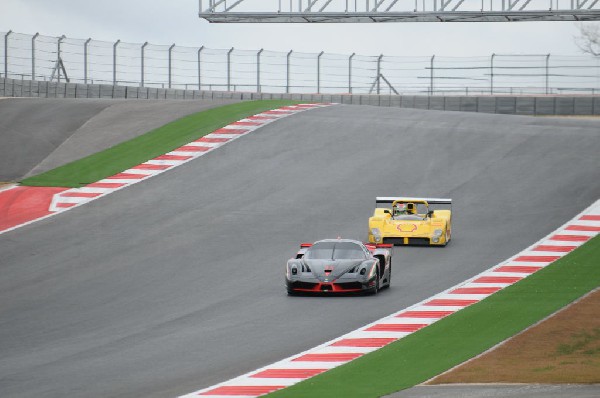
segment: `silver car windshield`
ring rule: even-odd
[[[303,258],[310,259],[336,260],[355,259],[365,259],[366,257],[363,249],[358,244],[350,242],[319,242],[310,247],[305,254]]]

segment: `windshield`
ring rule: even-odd
[[[310,247],[305,254],[303,258],[310,259],[336,260],[353,259],[366,259],[365,254],[362,248],[358,244],[350,242],[319,242]]]

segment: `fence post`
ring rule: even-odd
[[[430,96],[433,95],[434,91],[434,62],[435,56],[434,54],[431,58],[430,63]]]
[[[493,95],[494,93],[494,59],[496,54],[494,52],[491,56],[490,65],[490,94]]]
[[[260,49],[257,54],[257,82],[256,84],[257,88],[257,92],[260,93],[261,92],[260,75],[260,65],[261,55],[264,50],[265,49]]]
[[[169,49],[168,52],[168,87],[169,89],[172,88],[172,51],[175,46],[175,44],[172,44]]]
[[[146,42],[141,46],[141,87],[144,87],[145,85],[145,47],[150,43]]]
[[[381,61],[383,57],[383,54],[382,54],[378,57],[377,66],[377,94],[380,95],[380,89],[381,71]]]
[[[113,85],[116,85],[117,77],[117,71],[116,67],[117,63],[117,47],[120,42],[120,39],[116,41],[113,46]]]
[[[228,51],[227,56],[227,90],[228,92],[232,90],[230,88],[231,84],[231,53],[232,53],[234,49],[233,47]]]
[[[547,96],[549,93],[549,60],[551,55],[550,53],[546,55],[545,72],[545,90]]]
[[[205,46],[201,46],[198,51],[197,53],[198,55],[198,89],[200,92],[201,88],[201,52],[203,51],[204,47]]]
[[[4,77],[7,78],[8,78],[8,40],[9,36],[12,32],[12,30],[10,30],[6,33],[4,43],[5,44],[4,49],[5,47],[4,62]]]
[[[89,38],[85,41],[84,46],[84,83],[87,84],[88,82],[88,46],[90,42],[93,39]]]
[[[349,57],[348,76],[349,76],[348,81],[348,86],[349,92],[351,95],[353,90],[352,87],[352,62],[353,58],[355,55],[355,53],[354,53]]]
[[[34,81],[36,80],[35,73],[35,41],[36,39],[39,35],[39,33],[36,33],[32,38],[32,80]]]
[[[62,36],[58,38],[57,47],[57,59],[56,68],[58,72],[58,83],[60,83],[61,79],[61,65],[62,61],[61,52],[61,47],[62,39],[63,41],[66,37],[67,36],[63,35]]]
[[[290,90],[290,58],[292,54],[293,50],[290,50],[287,55],[287,60],[286,75],[287,73],[286,80],[286,93],[289,94]]]
[[[317,94],[320,94],[321,90],[320,89],[320,69],[321,71],[320,64],[321,57],[324,53],[324,51],[321,51],[318,56],[317,61]]]

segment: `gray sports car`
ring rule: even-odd
[[[344,239],[327,239],[312,243],[303,243],[295,258],[288,260],[286,268],[286,286],[288,294],[307,293],[340,293],[363,292],[375,294],[383,287],[389,287],[391,282],[392,250],[392,244],[364,244],[359,241]]]

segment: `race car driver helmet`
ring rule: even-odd
[[[407,212],[406,205],[402,203],[396,203],[394,206],[394,215],[402,215],[407,214]]]

